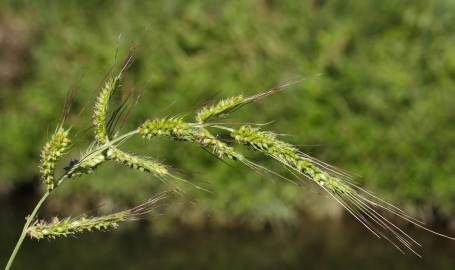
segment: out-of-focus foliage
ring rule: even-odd
[[[125,92],[142,93],[124,129],[136,127],[142,120],[155,116],[168,116],[184,113],[190,116],[204,102],[243,93],[252,94],[289,79],[307,77],[305,81],[283,93],[242,108],[229,122],[276,121],[270,128],[277,132],[292,134],[288,139],[314,156],[360,175],[359,182],[391,201],[431,214],[434,209],[447,216],[454,216],[455,205],[455,2],[449,0],[429,1],[242,1],[2,1],[0,7],[0,75],[14,67],[17,75],[0,76],[0,191],[6,193],[22,183],[36,181],[40,148],[59,121],[68,89],[76,89],[71,115],[67,121],[76,133],[75,155],[92,136],[90,113],[96,91],[114,63],[117,47],[120,61],[130,47],[136,47],[136,61],[127,73],[123,87]],[[166,141],[146,142],[139,139],[129,144],[140,153],[150,153],[183,171],[188,179],[209,188],[214,195],[187,188],[198,204],[170,202],[170,212],[186,221],[199,222],[209,219],[226,224],[231,220],[244,220],[252,224],[261,224],[265,221],[293,222],[311,190],[290,185],[278,179],[270,181],[235,163],[230,167],[198,148],[187,144]],[[98,178],[85,178],[66,183],[58,193],[79,198],[99,196],[140,201],[163,187],[159,180],[109,164],[101,168]],[[307,206],[318,210],[320,201],[309,201]]]

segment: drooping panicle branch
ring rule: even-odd
[[[100,231],[105,231],[118,228],[120,222],[136,220],[142,216],[150,212],[156,208],[158,202],[166,197],[164,194],[156,197],[140,205],[130,209],[107,215],[102,216],[84,217],[73,218],[69,217],[62,219],[54,218],[50,223],[42,220],[37,220],[28,228],[27,233],[31,238],[39,240],[42,239],[53,239],[61,237],[65,237],[78,234],[85,232]]]
[[[415,250],[415,246],[421,246],[411,236],[399,228],[386,218],[380,214],[379,210],[386,211],[418,226],[426,230],[444,237],[451,238],[433,231],[423,226],[421,222],[412,218],[396,207],[380,199],[368,192],[352,183],[346,173],[334,167],[322,162],[303,153],[294,146],[278,139],[276,134],[268,131],[262,131],[258,128],[247,125],[241,127],[237,130],[231,129],[231,137],[235,139],[238,143],[243,144],[276,160],[288,168],[314,181],[323,189],[327,192],[364,226],[375,235],[380,238],[384,238],[395,246],[399,250],[404,253],[402,247],[409,250],[419,256]]]
[[[57,162],[69,147],[71,142],[69,138],[69,130],[65,129],[60,125],[56,130],[49,141],[45,145],[42,150],[41,155],[40,169],[41,177],[43,181],[46,185],[48,191],[52,191],[55,187],[57,183],[55,177],[55,167]]]
[[[114,214],[96,217],[66,218],[60,220],[57,218],[50,222],[42,221],[36,221],[33,225],[29,227],[27,233],[30,237],[38,240],[46,238],[49,239],[53,239],[86,232],[95,231],[104,231],[117,228],[119,222],[127,221],[125,212],[120,212]]]

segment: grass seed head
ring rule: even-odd
[[[258,128],[247,125],[241,127],[237,130],[235,130],[231,133],[231,137],[235,139],[239,143],[244,144],[254,149],[254,150],[262,152],[284,163],[290,164],[295,167],[299,160],[298,149],[288,143],[282,141],[277,138],[276,134],[266,131],[262,131]]]
[[[233,110],[234,110],[240,106],[244,103],[245,99],[242,94],[237,96],[231,97],[220,101],[214,105],[208,106],[204,106],[196,115],[196,121],[199,123],[203,123],[213,118],[218,117],[222,117]]]
[[[426,230],[441,236],[451,239],[453,238],[437,233],[425,227],[418,221],[410,217],[394,206],[384,201],[352,183],[344,173],[331,166],[309,156],[301,152],[295,147],[285,142],[278,140],[275,134],[257,129],[250,126],[244,126],[239,129],[231,132],[231,136],[238,142],[244,144],[253,149],[273,158],[288,168],[312,180],[316,183],[329,194],[343,207],[366,228],[377,237],[386,239],[399,250],[404,253],[403,248],[409,250],[419,256],[414,247],[421,245],[409,235],[394,224],[381,214],[380,210],[386,211],[392,214],[410,222]]]
[[[106,81],[101,89],[97,98],[95,102],[93,116],[93,122],[95,130],[95,139],[97,143],[101,145],[106,143],[109,139],[110,134],[109,134],[107,122],[108,122],[108,106],[111,99],[114,93],[120,88],[123,75],[126,69],[132,64],[133,60],[133,55],[129,55],[125,60],[120,71],[116,76],[112,76]]]
[[[197,123],[201,124],[206,122],[211,119],[216,118],[224,118],[230,113],[249,103],[254,102],[261,99],[271,95],[282,91],[290,86],[296,84],[304,79],[300,79],[295,81],[290,81],[273,87],[267,90],[256,94],[251,96],[245,97],[243,95],[239,95],[224,99],[213,105],[204,106],[203,108],[198,111],[195,118]]]
[[[169,137],[178,140],[182,140],[197,144],[208,149],[219,158],[238,159],[241,154],[236,153],[234,149],[218,139],[207,130],[199,126],[190,124],[185,122],[180,118],[164,118],[160,119],[148,120],[139,127],[139,133],[145,138],[150,139],[157,136]]]
[[[28,228],[27,233],[30,237],[38,240],[46,238],[47,239],[53,239],[73,235],[84,232],[97,231],[105,231],[110,229],[114,229],[118,227],[118,223],[126,220],[126,216],[124,212],[120,212],[115,214],[105,216],[95,217],[67,218],[60,220],[56,218],[52,222],[40,221],[36,221],[33,225]]]
[[[68,137],[69,133],[69,130],[65,130],[62,126],[59,126],[54,133],[51,138],[45,145],[42,150],[41,155],[40,169],[41,177],[47,187],[48,191],[53,190],[57,184],[55,178],[55,169],[56,163],[59,159],[65,152],[68,148],[71,142]]]
[[[95,129],[95,138],[98,144],[102,144],[106,143],[108,139],[107,122],[108,105],[111,98],[115,91],[119,88],[120,84],[121,75],[120,74],[114,77],[113,77],[106,81],[99,94],[96,100],[94,107],[93,118],[93,122]]]
[[[55,239],[61,237],[65,237],[85,232],[100,231],[105,231],[118,228],[120,222],[136,220],[148,213],[152,211],[157,207],[157,203],[167,197],[166,193],[162,193],[142,204],[130,209],[107,215],[101,216],[72,218],[68,217],[63,219],[54,218],[50,223],[42,220],[37,220],[28,228],[27,233],[31,238],[39,240],[42,239]]]
[[[131,168],[144,172],[148,172],[153,174],[157,176],[164,176],[170,174],[166,166],[158,162],[149,159],[136,156],[132,155],[121,150],[115,147],[111,147],[107,152],[107,157],[112,159],[119,163],[123,164]]]

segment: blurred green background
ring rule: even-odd
[[[72,126],[76,145],[70,156],[76,158],[92,139],[90,111],[98,88],[113,66],[123,58],[131,47],[135,48],[136,60],[126,74],[123,89],[141,96],[123,130],[134,128],[146,118],[182,114],[190,116],[201,104],[237,94],[253,94],[287,80],[305,77],[305,81],[280,94],[243,108],[228,121],[262,123],[274,121],[268,128],[280,133],[291,134],[286,138],[309,154],[356,174],[359,183],[442,231],[454,229],[455,220],[455,2],[450,0],[429,1],[291,1],[3,1],[0,5],[0,197],[2,203],[2,260],[12,246],[23,220],[42,190],[37,167],[40,149],[61,119],[64,101],[69,89],[76,89],[71,114],[66,123]],[[416,263],[416,258],[397,255],[393,247],[373,238],[329,198],[310,183],[299,188],[278,179],[267,179],[238,164],[226,165],[195,146],[161,140],[146,143],[139,139],[128,142],[127,147],[137,153],[151,155],[179,169],[186,178],[209,189],[210,194],[188,187],[186,194],[167,201],[161,215],[140,227],[131,226],[124,231],[94,236],[110,246],[103,260],[127,249],[133,256],[116,257],[110,265],[89,254],[102,248],[89,235],[56,243],[27,243],[18,264],[26,270],[48,250],[56,249],[61,259],[46,265],[46,269],[116,268],[129,269],[150,268],[156,260],[161,268],[249,269],[347,268],[369,256],[373,259],[364,265],[369,269],[423,267],[450,268],[455,262],[445,253],[454,247],[453,243],[443,242],[425,234],[427,261]],[[133,205],[168,187],[149,176],[109,164],[100,168],[97,173],[66,183],[47,204],[42,216],[80,214],[102,206],[101,211]],[[201,255],[219,251],[219,260],[203,260],[192,254],[180,253],[185,246]],[[85,261],[82,268],[72,265],[69,259],[75,254],[64,249],[72,246]],[[276,166],[254,154],[248,154],[252,159],[269,166]],[[148,247],[153,251],[155,260],[143,258]],[[162,250],[150,244],[154,239],[167,247]],[[395,265],[379,264],[390,258],[400,262]],[[140,237],[150,231],[156,236],[146,241]],[[328,264],[311,264],[318,255]],[[130,250],[128,239],[138,239]],[[278,248],[283,254],[272,256]],[[373,249],[365,254],[365,247]]]

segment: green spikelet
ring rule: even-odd
[[[55,178],[55,167],[58,160],[65,152],[68,148],[71,142],[68,137],[69,133],[69,130],[65,130],[63,127],[59,126],[51,138],[45,145],[42,150],[41,154],[40,171],[42,180],[46,184],[48,191],[53,190],[57,184]]]
[[[332,191],[341,192],[346,192],[348,188],[345,184],[329,173],[321,169],[316,162],[318,161],[300,153],[298,149],[292,145],[278,139],[274,133],[260,130],[261,129],[248,126],[243,126],[237,130],[235,130],[230,134],[237,142],[244,144],[273,158],[288,167],[308,177],[320,185],[325,187]]]
[[[107,123],[108,105],[111,98],[114,93],[120,86],[121,73],[116,76],[111,78],[107,81],[106,81],[99,94],[94,105],[93,122],[95,129],[95,138],[98,144],[105,144],[109,138],[107,128]]]
[[[198,111],[195,118],[196,122],[200,124],[204,123],[211,119],[216,118],[222,118],[228,116],[228,114],[238,109],[242,106],[247,104],[261,99],[284,90],[286,88],[303,80],[304,79],[300,79],[295,81],[290,81],[280,85],[277,85],[268,90],[261,92],[251,96],[245,97],[243,95],[239,95],[224,99],[213,105],[205,106]]]
[[[237,130],[232,130],[231,137],[235,139],[236,142],[243,144],[276,160],[286,166],[308,177],[323,186],[327,184],[328,180],[332,178],[309,160],[309,159],[302,156],[297,148],[290,144],[282,141],[277,138],[276,134],[266,131],[262,131],[258,128],[247,125],[246,126],[242,126]]]
[[[317,183],[320,187],[329,193],[333,198],[371,232],[378,237],[386,239],[402,252],[401,246],[408,249],[418,255],[413,248],[413,244],[420,245],[415,240],[406,233],[398,228],[381,214],[377,209],[382,209],[413,223],[419,226],[419,222],[414,220],[392,205],[378,198],[366,191],[349,182],[348,178],[346,182],[342,177],[347,177],[344,172],[340,171],[333,167],[298,151],[298,149],[291,145],[276,138],[275,134],[249,126],[243,126],[237,130],[232,130],[231,135],[237,142],[248,146],[253,149],[273,158],[287,167],[312,180]]]
[[[107,215],[101,216],[72,218],[70,217],[62,219],[54,218],[50,223],[42,220],[38,220],[33,223],[33,225],[28,228],[27,233],[31,238],[39,240],[42,239],[52,239],[74,235],[85,232],[100,231],[105,231],[118,228],[120,222],[135,220],[155,209],[158,202],[165,198],[167,194],[163,193],[138,206],[130,209]]]
[[[249,126],[242,126],[241,128],[232,132],[231,135],[237,142],[247,145],[255,149],[255,150],[263,152],[275,158],[287,163],[292,164],[295,168],[299,160],[298,150],[290,144],[277,139],[275,134],[271,132],[261,131],[257,128]]]
[[[131,168],[144,172],[149,172],[157,176],[164,176],[170,174],[166,166],[158,162],[149,159],[143,158],[126,153],[115,147],[111,147],[107,153],[107,157],[112,159]]]
[[[224,99],[213,105],[205,106],[198,111],[195,118],[196,122],[200,124],[204,123],[211,119],[219,117],[224,118],[230,113],[238,109],[242,106],[266,97],[276,93],[282,91],[288,87],[299,82],[304,79],[300,79],[295,81],[290,81],[280,85],[275,86],[270,89],[256,94],[248,97],[244,97],[243,95],[239,95]]]
[[[118,223],[126,220],[126,215],[123,211],[115,214],[97,217],[67,218],[60,220],[56,218],[51,222],[37,221],[29,228],[27,232],[30,237],[38,240],[46,238],[53,239],[60,237],[65,237],[83,232],[98,231],[105,231],[109,229],[114,229],[118,227]]]
[[[239,159],[241,155],[235,152],[234,149],[218,139],[207,130],[199,126],[190,124],[185,122],[180,118],[167,118],[161,119],[148,120],[139,127],[139,133],[145,138],[151,139],[153,137],[159,136],[170,137],[176,140],[181,140],[195,143],[211,150],[214,154],[220,158]]]
[[[216,104],[211,106],[205,106],[197,113],[196,118],[197,123],[203,123],[207,121],[212,118],[218,117],[222,117],[231,111],[234,110],[240,106],[246,101],[242,94],[237,96],[231,97],[220,101]]]
[[[158,136],[172,137],[176,139],[185,140],[190,140],[192,135],[192,129],[190,125],[186,123],[180,118],[165,118],[159,119],[148,120],[139,127],[139,133],[144,137],[150,139],[153,137]]]

